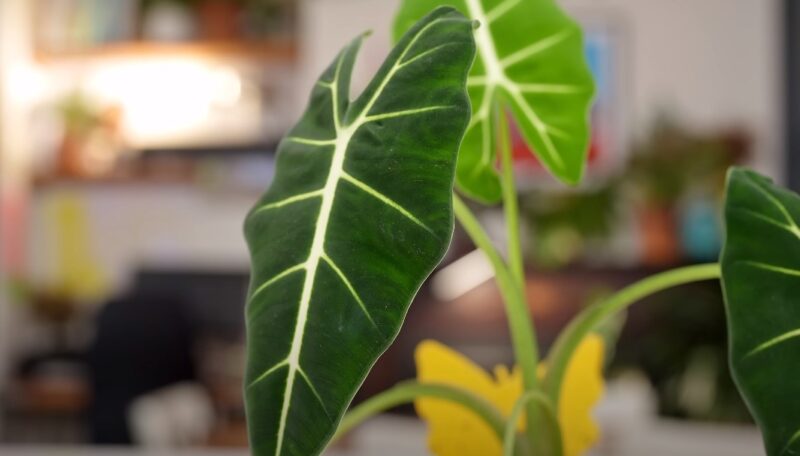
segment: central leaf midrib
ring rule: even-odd
[[[331,214],[336,194],[336,190],[344,171],[344,163],[348,146],[355,131],[360,125],[351,126],[341,131],[337,103],[334,103],[334,125],[336,129],[336,144],[333,155],[331,167],[324,187],[322,191],[322,200],[311,246],[306,264],[306,271],[290,353],[287,358],[289,367],[287,377],[278,431],[278,443],[276,447],[276,456],[281,454],[283,439],[296,374],[300,368],[300,357],[305,329],[307,321],[314,284],[319,264],[325,255],[324,246]],[[335,94],[338,89],[338,71],[331,90]]]
[[[505,73],[501,66],[493,40],[490,33],[490,25],[487,17],[479,0],[466,0],[466,4],[471,17],[478,21],[481,25],[476,31],[476,40],[478,49],[484,62],[487,73],[487,85],[500,85],[504,79],[506,79]]]
[[[469,15],[480,23],[481,27],[476,30],[476,38],[477,48],[483,61],[486,72],[485,99],[475,117],[480,122],[491,122],[489,114],[491,101],[488,97],[493,97],[498,88],[504,89],[508,94],[526,113],[544,142],[545,148],[542,152],[547,154],[555,166],[564,168],[563,160],[549,135],[548,128],[533,108],[525,99],[517,82],[508,77],[505,66],[499,56],[491,34],[491,21],[484,10],[480,0],[465,0]],[[485,147],[482,151],[481,163],[488,164],[488,159]],[[506,12],[514,8],[518,3],[514,3]],[[565,33],[561,33],[549,38],[552,39]]]

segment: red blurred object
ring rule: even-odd
[[[518,169],[529,170],[542,170],[543,167],[532,148],[529,147],[522,136],[521,132],[514,119],[509,114],[508,118],[511,137],[512,151],[515,165]],[[601,132],[593,130],[590,142],[588,154],[588,166],[591,166],[606,152],[601,149]]]
[[[202,0],[198,7],[202,38],[209,40],[231,40],[240,38],[240,20],[242,7],[239,2],[227,0]]]
[[[9,188],[2,192],[2,200],[0,200],[0,247],[2,267],[12,277],[21,277],[25,269],[25,240],[26,200],[24,191]]]

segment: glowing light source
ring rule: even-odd
[[[432,290],[436,298],[445,301],[449,301],[454,300],[472,290],[493,277],[494,273],[491,265],[481,250],[475,250],[443,268],[434,275],[432,283]]]
[[[122,62],[100,69],[89,79],[86,91],[102,101],[119,105],[124,112],[123,128],[125,136],[139,142],[146,142],[179,136],[202,126],[212,110],[217,107],[228,107],[236,104],[241,99],[242,83],[240,76],[234,69],[226,67],[213,67],[198,61],[174,59]]]

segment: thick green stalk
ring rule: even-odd
[[[638,301],[657,292],[676,286],[693,282],[719,278],[721,274],[720,267],[717,263],[685,267],[657,274],[642,280],[623,289],[607,299],[582,311],[562,332],[555,343],[548,358],[548,368],[544,383],[544,390],[552,402],[558,408],[561,387],[567,366],[573,354],[583,339],[608,318],[621,311]]]
[[[525,288],[526,282],[520,235],[520,221],[517,188],[514,173],[513,153],[511,147],[511,138],[508,119],[503,103],[499,101],[494,105],[494,112],[501,164],[501,178],[503,206],[507,236],[507,263],[513,278],[521,296],[525,297]],[[527,407],[527,433],[528,443],[534,454],[548,456],[555,453],[557,448],[561,447],[561,433],[544,432],[542,428],[547,422],[542,415],[546,413],[536,401],[526,401]],[[533,323],[533,319],[526,300],[524,300],[518,312],[526,315],[525,321],[534,337],[533,343],[538,344],[535,338],[535,327]],[[526,393],[532,393],[538,390],[538,375],[534,374],[536,378],[536,383],[526,383]],[[508,305],[518,305],[512,302]]]
[[[495,116],[497,120],[502,170],[502,184],[503,204],[507,233],[507,250],[509,267],[520,288],[524,289],[525,282],[524,267],[520,238],[520,225],[517,193],[513,165],[513,159],[510,141],[510,134],[507,116],[501,104],[496,110]]]
[[[501,179],[503,194],[503,213],[505,213],[508,263],[509,268],[521,295],[525,297],[525,264],[522,257],[522,243],[520,237],[519,205],[516,182],[514,178],[514,158],[511,148],[511,133],[508,127],[508,119],[503,103],[498,101],[495,107],[495,112],[500,160],[502,172]],[[527,413],[527,431],[528,443],[534,454],[550,456],[559,452],[561,447],[561,433],[553,433],[551,428],[546,430],[542,427],[547,424],[547,420],[543,420],[542,414],[547,414],[536,401],[525,401]],[[526,300],[523,305],[530,332],[536,334],[532,316]],[[526,383],[526,393],[534,394],[539,388]]]
[[[352,409],[343,419],[333,439],[338,438],[365,420],[379,413],[403,404],[409,403],[420,397],[429,397],[453,402],[463,406],[477,415],[493,429],[499,439],[503,438],[505,427],[505,421],[501,414],[490,403],[466,390],[443,384],[425,384],[412,381],[398,384],[392,388],[374,396]]]
[[[522,371],[525,391],[535,391],[539,388],[537,372],[538,360],[538,347],[533,326],[531,322],[531,316],[521,283],[516,280],[478,221],[466,205],[458,196],[454,194],[454,207],[456,216],[477,247],[483,251],[494,268],[497,284],[503,297],[516,360]],[[532,403],[528,405],[527,436],[532,448],[540,448],[544,439],[537,439],[537,433],[542,430],[537,428],[539,412],[536,404]]]
[[[512,456],[515,452],[516,426],[521,414],[529,403],[537,403],[543,414],[547,419],[545,422],[548,427],[547,433],[541,433],[540,435],[548,433],[561,436],[561,430],[556,411],[548,398],[542,393],[538,391],[529,391],[524,394],[515,404],[507,421],[503,441],[503,456]],[[550,456],[563,456],[563,444],[561,438],[557,438],[554,442]]]
[[[523,293],[501,257],[480,224],[467,206],[458,196],[454,194],[454,207],[456,216],[477,247],[483,251],[494,268],[497,284],[504,299],[516,361],[522,370],[526,390],[532,390],[538,387],[537,369],[538,359],[538,350],[529,310]]]

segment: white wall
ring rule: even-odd
[[[566,0],[563,4],[576,14],[590,20],[605,19],[618,28],[624,43],[625,62],[622,67],[629,90],[625,93],[630,131],[639,132],[651,123],[655,110],[663,108],[680,115],[683,121],[702,127],[712,128],[739,125],[752,129],[755,141],[754,167],[777,177],[783,177],[782,70],[783,49],[781,25],[781,2],[777,0]]]
[[[620,68],[626,89],[622,95],[627,123],[625,130],[635,135],[643,133],[659,109],[666,109],[680,116],[684,121],[702,128],[716,128],[739,125],[752,129],[755,140],[755,167],[779,178],[782,172],[782,77],[781,6],[779,0],[563,0],[564,6],[582,20],[592,23],[608,23],[621,38],[623,58]],[[317,76],[336,55],[341,47],[359,32],[372,28],[376,33],[369,39],[361,58],[369,63],[365,68],[374,70],[389,48],[389,30],[397,0],[304,0],[302,11],[302,57],[298,101],[298,110],[304,106],[308,91]],[[368,74],[361,72],[358,79],[361,84]]]
[[[357,94],[366,84],[382,62],[390,48],[390,29],[394,12],[398,3],[398,0],[301,0],[300,5],[300,29],[298,34],[301,38],[299,74],[297,87],[297,116],[304,108],[311,88],[320,74],[335,58],[343,46],[363,32],[371,30],[372,34],[365,42],[359,57],[353,83],[353,91]]]

